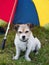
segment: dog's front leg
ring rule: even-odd
[[[28,48],[26,51],[25,55],[25,59],[28,61],[32,61],[31,60],[29,57],[30,51],[31,53],[31,48]]]
[[[17,45],[16,50],[16,56],[13,57],[14,60],[17,60],[19,58],[20,54],[20,50]]]

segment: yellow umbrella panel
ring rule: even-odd
[[[32,0],[34,3],[36,7],[39,19],[40,23],[40,26],[44,26],[48,24],[49,24],[49,0]]]

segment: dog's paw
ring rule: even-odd
[[[32,60],[28,57],[26,57],[24,58],[28,61],[30,61]]]
[[[19,57],[15,56],[14,55],[13,60],[18,60],[18,58]]]

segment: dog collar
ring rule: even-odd
[[[25,42],[29,41],[28,40],[28,39],[24,41],[20,39],[20,41]]]

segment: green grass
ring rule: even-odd
[[[13,41],[14,43],[15,31],[14,30],[10,30],[8,35],[6,43],[5,48],[4,50],[1,50],[1,45],[4,35],[0,35],[0,65],[49,65],[49,31],[48,31],[43,28],[38,27],[34,27],[32,33],[33,31],[34,36],[38,37],[41,42],[42,47],[39,51],[39,53],[40,54],[36,55],[32,52],[31,51],[30,56],[32,60],[31,62],[27,62],[24,58],[23,54],[24,55],[23,51],[21,54],[21,58],[20,56],[19,60],[12,60],[13,55],[15,55],[15,47]]]
[[[44,26],[45,28],[45,29],[49,30],[49,23]]]

